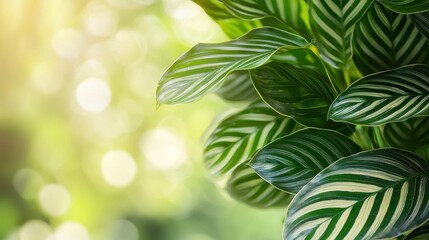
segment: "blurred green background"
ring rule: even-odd
[[[15,240],[105,240],[261,240],[280,239],[284,209],[257,210],[231,200],[223,189],[222,180],[210,178],[201,158],[205,130],[223,111],[240,107],[225,103],[214,95],[194,104],[161,107],[156,111],[155,94],[156,85],[163,72],[178,56],[198,42],[218,42],[228,39],[195,3],[185,0],[1,0],[0,5],[0,214],[0,239]]]

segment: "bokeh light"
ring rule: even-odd
[[[31,169],[21,169],[15,173],[13,180],[13,184],[15,188],[15,189],[22,198],[27,199],[35,199],[43,185],[44,181],[42,177],[35,171]]]
[[[60,225],[55,231],[55,240],[90,240],[89,234],[85,227],[81,225],[81,224],[77,222],[69,221],[70,222],[65,222]]]
[[[85,46],[86,41],[85,37],[82,32],[74,29],[62,29],[55,34],[52,41],[53,47],[56,53],[60,56],[66,59],[74,59],[80,56]]]
[[[50,184],[43,187],[39,194],[39,202],[41,207],[45,213],[51,216],[60,216],[65,214],[69,210],[71,203],[71,197],[69,192],[64,186],[57,184]]]
[[[103,37],[108,36],[115,32],[117,25],[117,17],[110,8],[106,5],[97,1],[91,1],[86,7],[84,14],[84,23],[86,31],[91,34],[98,37]]]
[[[53,232],[51,228],[46,222],[39,220],[31,220],[24,224],[19,231],[18,235],[18,239],[21,240],[54,240],[53,237]]]
[[[106,182],[113,186],[118,187],[124,187],[130,184],[130,183],[134,178],[137,172],[137,169],[135,161],[131,155],[125,151],[121,150],[110,150],[103,156],[101,164],[102,173],[104,178]]]
[[[76,97],[77,101],[82,108],[87,111],[96,113],[101,112],[108,107],[111,99],[111,92],[110,88],[106,82],[100,79],[96,78],[90,78],[85,80],[78,85],[76,89]]]

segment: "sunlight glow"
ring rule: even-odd
[[[107,108],[110,103],[111,97],[111,91],[109,85],[104,81],[100,79],[96,78],[90,78],[85,80],[78,85],[76,89],[76,97],[77,101],[81,107],[85,110],[89,112],[95,112],[93,113],[101,112]]]
[[[38,220],[31,220],[24,224],[20,229],[18,235],[19,240],[51,240],[53,239],[53,235],[51,227],[45,222]]]
[[[51,216],[59,216],[63,215],[67,212],[70,207],[71,203],[71,199],[70,194],[67,189],[63,186],[58,184],[49,184],[42,188],[39,194],[39,201],[40,205],[44,211],[46,213]]]
[[[85,227],[80,224],[81,223],[69,221],[62,224],[56,229],[55,234],[55,240],[89,240],[90,238],[88,232]]]
[[[56,53],[60,56],[66,59],[74,59],[78,58],[81,54],[85,47],[86,41],[84,34],[74,29],[64,29],[57,32],[54,36],[52,40],[53,47]]]
[[[99,2],[91,1],[86,7],[84,15],[84,23],[86,31],[95,36],[102,37],[108,36],[115,32],[117,25],[117,18],[108,6]]]
[[[121,150],[112,150],[103,155],[101,166],[102,174],[106,182],[113,186],[118,187],[124,187],[130,184],[136,175],[137,171],[136,163],[134,159],[128,152]]]

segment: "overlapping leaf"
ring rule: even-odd
[[[374,1],[372,0],[349,0],[345,1],[323,0],[310,0],[310,21],[313,33],[316,39],[316,43],[323,59],[334,67],[342,69],[348,69],[352,56],[352,38],[355,25],[364,14]]]
[[[415,25],[425,37],[429,40],[429,11],[425,11],[427,12],[420,13],[418,14],[408,15],[411,19]]]
[[[236,71],[227,76],[222,86],[215,92],[224,99],[230,101],[253,101],[259,99],[259,96],[256,91],[253,85],[248,71]]]
[[[227,190],[230,196],[239,201],[255,207],[264,208],[280,206],[285,206],[289,204],[292,199],[292,195],[281,191],[277,189],[265,181],[245,162],[236,168],[233,172],[227,184]]]
[[[309,44],[305,39],[297,35],[278,29],[267,27],[253,30],[242,37],[238,39],[223,43],[217,44],[198,44],[180,58],[168,69],[159,82],[157,92],[157,100],[159,104],[165,104],[188,103],[199,99],[206,94],[214,91],[221,86],[228,74],[234,71],[251,69],[262,65],[270,59],[270,57],[280,49],[285,47],[289,48],[304,47]]]
[[[360,146],[365,150],[369,150],[391,146],[390,143],[389,145],[383,135],[382,127],[378,126],[377,127],[361,126],[356,126],[355,129],[353,136],[352,134],[352,139]]]
[[[277,111],[285,115],[290,116],[300,123],[307,126],[324,127],[328,124],[326,120],[327,113],[329,106],[335,97],[335,93],[331,86],[326,74],[322,75],[319,70],[307,69],[302,66],[295,66],[283,63],[276,62],[272,62],[256,69],[250,71],[253,84],[263,100],[271,106]]]
[[[429,239],[429,224],[427,223],[415,229],[404,238],[403,240],[425,240]]]
[[[386,9],[382,4],[374,3],[367,13],[356,26],[354,36],[354,40],[353,44],[354,50],[354,60],[359,70],[366,75],[368,74],[391,69],[415,63],[429,63],[429,43],[425,37],[421,34],[407,15],[399,14]]]
[[[308,9],[306,1],[302,0],[221,0],[231,11],[239,17],[248,20],[259,19],[267,17],[274,17],[276,18],[296,31],[307,36],[311,36],[308,17]]]
[[[315,176],[321,171],[339,159],[356,153],[363,150],[347,137],[334,131],[321,129],[308,128],[278,139],[258,151],[252,159],[250,165],[262,178],[276,187],[287,192],[296,193]]]
[[[331,105],[328,116],[335,121],[343,121],[355,124],[370,125],[379,125],[391,122],[403,121],[413,117],[429,115],[429,67],[422,65],[410,65],[396,69],[367,76],[359,80],[350,86],[346,91],[339,95],[335,101]]]
[[[392,10],[400,13],[409,14],[417,13],[422,12],[429,10],[429,1],[423,0],[377,0],[380,2],[384,4],[384,5]]]
[[[420,117],[416,118],[412,118],[402,122],[398,122],[387,124],[384,129],[384,137],[393,147],[397,147],[414,151],[415,150],[422,146],[429,144],[429,117]]]
[[[321,172],[297,194],[289,207],[285,223],[284,239],[375,239],[395,237],[420,225],[429,219],[429,169],[428,162],[413,153],[397,149],[379,149],[359,153],[339,160]]]
[[[291,133],[302,127],[291,119],[280,115],[271,109],[269,106],[262,102],[257,102],[250,105],[245,109],[223,120],[210,136],[205,146],[204,155],[205,162],[210,172],[216,175],[223,174],[229,172],[243,162],[247,160],[259,149],[280,136]]]

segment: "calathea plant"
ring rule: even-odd
[[[219,0],[195,0],[232,40],[216,44],[198,44],[182,56],[166,71],[158,85],[157,100],[159,104],[190,103],[213,91],[229,101],[248,101],[248,107],[222,120],[206,142],[204,158],[207,167],[213,174],[228,177],[227,190],[235,199],[257,207],[288,206],[284,226],[283,239],[428,239],[429,201],[429,47],[429,1],[425,0]]]

